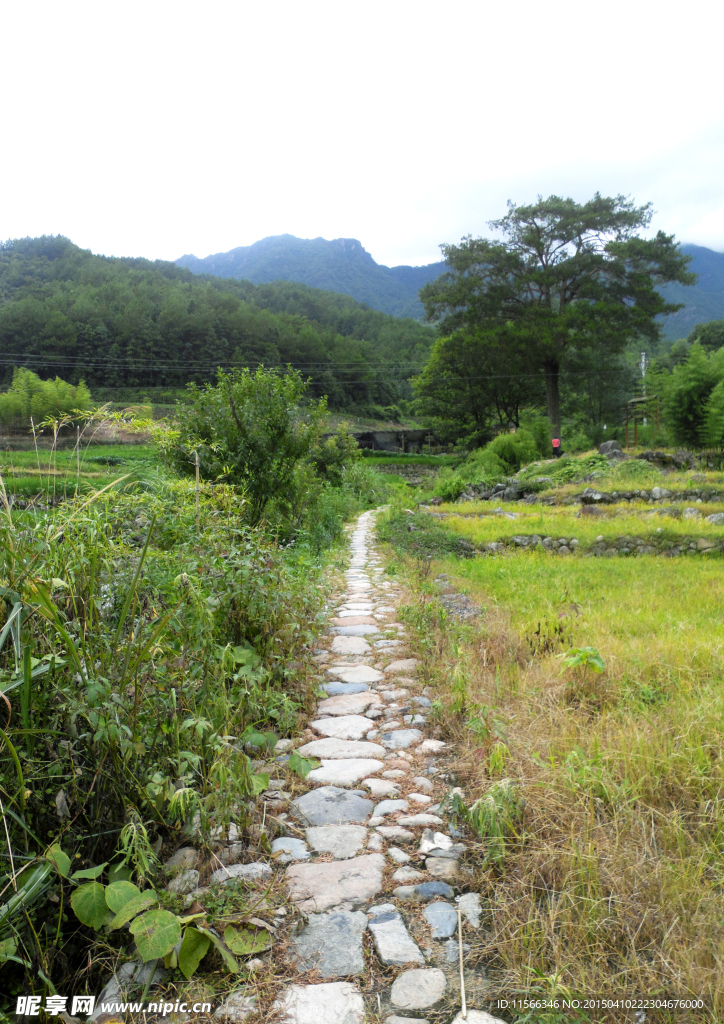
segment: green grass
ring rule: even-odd
[[[27,499],[42,494],[53,494],[57,497],[74,495],[76,491],[83,494],[102,489],[121,477],[125,477],[123,484],[142,478],[161,469],[156,449],[151,445],[91,445],[77,452],[67,448],[53,453],[43,449],[38,453],[34,450],[0,452],[0,471],[7,495]]]
[[[382,453],[363,448],[362,457],[372,464],[409,466],[416,465],[422,465],[436,467],[456,465],[461,462],[463,457],[459,455],[449,455],[399,454]]]
[[[487,976],[504,991],[544,991],[551,979],[577,993],[671,994],[705,996],[710,1010],[688,1019],[711,1022],[724,1019],[724,584],[720,561],[642,556],[635,559],[560,558],[512,549],[503,557],[462,559],[446,555],[440,542],[430,564],[406,557],[404,543],[419,535],[383,527],[383,537],[396,547],[397,569],[417,596],[405,615],[417,635],[424,679],[437,690],[436,713],[442,737],[456,743],[460,755],[454,770],[469,804],[486,795],[497,778],[508,777],[525,805],[522,820],[506,841],[505,857],[495,870],[481,871],[473,882],[487,909],[487,935],[480,948]],[[436,524],[435,531],[479,541],[522,532],[579,537],[581,544],[601,534],[634,534],[660,526],[676,537],[682,532],[721,538],[721,529],[699,521],[679,521],[635,511],[608,519],[580,520],[572,508],[530,508],[517,519],[455,517]],[[446,585],[466,593],[480,607],[480,619],[463,625],[446,616],[436,601],[438,574],[447,574]],[[560,656],[572,648],[595,648],[605,661],[605,672],[565,667]],[[590,1017],[598,1024],[624,1019],[604,1012]],[[652,1020],[677,1020],[663,1013]]]

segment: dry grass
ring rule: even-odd
[[[648,1015],[647,1020],[720,1020],[724,1018],[724,786],[721,594],[721,571],[714,565],[648,559],[604,565],[596,560],[535,560],[522,553],[505,560],[445,561],[421,576],[411,562],[402,565],[420,599],[408,608],[407,619],[417,629],[427,680],[439,689],[438,718],[444,733],[460,750],[456,770],[470,806],[502,773],[514,781],[525,803],[521,822],[509,837],[503,862],[481,869],[476,882],[487,908],[484,939],[477,949],[500,996],[526,992],[612,996],[706,997],[710,1010],[689,1017],[680,1013]],[[570,617],[570,635],[576,645],[599,647],[608,662],[605,674],[562,668],[554,650],[534,657],[529,641],[531,625],[536,619],[554,623],[560,613]],[[442,570],[485,609],[477,625],[461,625],[442,615],[432,578]],[[472,730],[481,718],[499,723],[506,747],[494,738]],[[635,1019],[598,1010],[591,1022]],[[526,1019],[550,1023],[570,1018],[542,1013]]]

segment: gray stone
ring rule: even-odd
[[[321,689],[331,696],[336,695],[342,695],[353,694],[368,691],[369,687],[363,683],[345,683],[337,681],[334,681],[322,684]]]
[[[289,863],[295,861],[308,860],[310,855],[306,845],[301,839],[290,837],[283,837],[273,840],[271,847],[272,853],[281,853],[277,859],[278,863],[283,864]]]
[[[446,745],[444,741],[432,739],[427,739],[421,743],[416,752],[417,754],[426,753],[436,754],[445,749]]]
[[[214,1018],[234,1024],[243,1021],[249,1016],[257,1010],[257,1000],[255,995],[247,996],[240,990],[230,994],[215,1011]]]
[[[255,862],[248,864],[237,864],[222,868],[212,873],[210,880],[211,883],[216,883],[229,884],[239,879],[250,881],[255,881],[263,879],[270,879],[273,873],[272,870],[268,865],[261,862]]]
[[[380,779],[365,779],[362,784],[365,788],[369,790],[371,795],[375,797],[393,797],[399,794],[399,785],[388,779],[382,778]]]
[[[362,936],[368,924],[365,913],[337,910],[327,914],[309,915],[307,927],[293,940],[293,950],[299,958],[301,971],[317,969],[322,978],[342,977],[363,973],[364,967]]]
[[[200,857],[200,852],[191,847],[181,847],[164,863],[164,867],[171,872],[178,870],[192,869],[197,867]]]
[[[619,442],[615,440],[610,440],[602,443],[598,448],[599,454],[607,455],[614,452],[619,452],[622,450]]]
[[[372,907],[368,910],[369,928],[372,933],[376,950],[383,963],[390,965],[402,965],[408,963],[424,963],[423,955],[409,934],[399,913],[393,904],[387,903]]]
[[[393,893],[401,899],[410,900],[415,900],[423,902],[433,899],[438,896],[442,896],[451,899],[454,895],[454,890],[446,883],[438,881],[421,883],[415,886],[402,886],[395,889]]]
[[[311,985],[293,985],[283,991],[280,997],[274,1004],[273,1009],[279,1013],[280,1024],[364,1024],[365,1015],[363,998],[356,986],[348,982],[334,982]]]
[[[391,988],[391,1001],[393,1005],[402,1009],[418,1009],[432,1006],[440,1000],[444,994],[447,986],[445,975],[442,970],[435,968],[425,968],[406,971],[397,977]]]
[[[426,794],[413,792],[407,794],[408,801],[412,801],[414,803],[422,805],[427,805],[431,803],[432,798]]]
[[[318,913],[341,904],[359,905],[374,897],[382,888],[382,872],[385,865],[384,856],[374,853],[347,860],[313,864],[294,864],[287,869],[285,878],[292,900],[306,913]]]
[[[337,626],[333,627],[333,632],[339,636],[361,637],[378,633],[379,627],[372,625],[354,625],[352,626]]]
[[[387,665],[384,670],[386,674],[398,674],[415,673],[419,664],[418,660],[413,657],[408,659],[402,659],[394,661]]]
[[[310,791],[292,802],[292,806],[300,817],[309,825],[324,825],[345,824],[353,822],[364,823],[372,813],[373,803],[354,793],[332,786],[328,786]]]
[[[427,778],[423,776],[419,776],[412,779],[412,783],[422,792],[431,793],[434,788],[433,783]]]
[[[384,762],[373,759],[322,759],[321,767],[310,771],[307,777],[307,781],[335,786],[345,786],[354,785],[370,773],[378,771],[384,766]]]
[[[431,928],[432,938],[446,938],[453,935],[456,931],[458,926],[458,915],[454,907],[444,901],[429,903],[424,909],[423,913]]]
[[[380,738],[382,745],[389,750],[401,749],[405,749],[418,743],[422,740],[422,734],[420,730],[416,729],[403,729],[383,733]]]
[[[178,873],[167,886],[168,891],[181,895],[186,895],[197,887],[199,883],[200,875],[199,871],[195,869],[185,869]]]
[[[393,873],[392,877],[395,882],[410,883],[408,882],[418,881],[424,878],[423,872],[411,867],[405,865],[399,868]]]
[[[415,826],[435,824],[444,824],[443,819],[432,813],[427,812],[418,814],[411,816],[403,817],[397,820],[403,826]]]
[[[402,799],[388,799],[382,801],[376,805],[373,812],[375,816],[383,816],[400,811],[408,810],[409,806],[406,800]]]
[[[715,525],[720,525],[724,524],[724,513],[715,513],[706,517],[706,521]]]
[[[390,847],[387,852],[389,857],[397,864],[406,864],[410,862],[411,858],[408,854],[396,847]]]
[[[429,1024],[428,1019],[416,1018],[418,1017],[413,1018],[405,1016],[404,1018],[395,1014],[386,1018],[385,1019],[385,1024]]]
[[[370,837],[367,844],[367,850],[375,852],[381,852],[384,848],[384,841],[382,837],[375,832]]]
[[[370,730],[370,720],[361,715],[352,714],[350,715],[343,715],[316,720],[310,723],[312,729],[323,736],[348,740],[361,740]]]
[[[317,711],[319,715],[329,715],[338,716],[359,715],[364,713],[366,709],[370,708],[374,705],[379,705],[383,702],[378,694],[371,691],[361,692],[361,693],[341,695],[325,699],[320,702]]]
[[[360,759],[385,757],[385,749],[378,744],[364,741],[356,741],[346,740],[329,737],[308,743],[299,748],[299,752],[305,757],[335,759],[349,758]],[[369,730],[369,722],[365,723]]]
[[[399,826],[386,826],[381,824],[377,826],[377,831],[388,840],[392,840],[403,843],[410,843],[415,841],[415,833]]]
[[[480,924],[481,910],[480,895],[477,893],[467,893],[459,897],[457,901],[461,909],[463,915],[473,927],[477,929]]]
[[[337,861],[352,858],[363,848],[367,833],[367,829],[361,825],[335,825],[307,828],[305,834],[310,847],[318,853],[331,853]]]

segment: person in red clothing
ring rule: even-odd
[[[554,457],[558,458],[562,455],[561,443],[559,438],[553,438],[552,441],[553,451]]]

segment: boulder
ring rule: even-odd
[[[611,455],[612,453],[621,452],[622,450],[620,443],[614,439],[603,442],[598,449],[599,454],[606,455]]]

